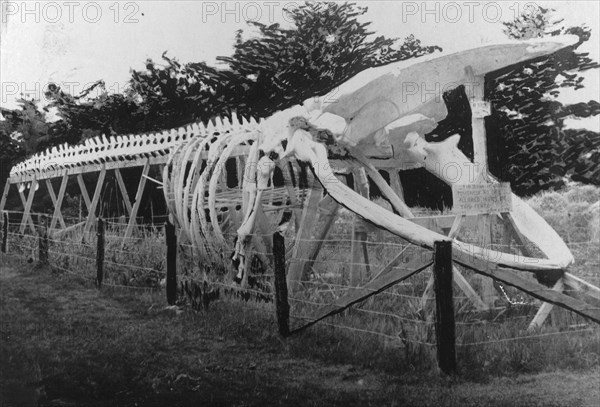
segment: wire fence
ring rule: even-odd
[[[549,353],[557,346],[599,347],[600,343],[600,329],[581,316],[555,307],[543,328],[536,330],[527,329],[542,303],[515,288],[503,286],[457,265],[455,272],[461,277],[462,285],[456,284],[454,290],[454,308],[456,319],[456,342],[459,352],[477,351],[482,359],[497,357],[498,353],[515,352],[520,349],[547,349]],[[293,239],[294,230],[287,236],[287,270],[296,265],[306,271],[298,282],[299,288],[288,294],[292,330],[312,321],[360,288],[369,294],[367,286],[400,252],[406,255],[397,265],[388,268],[391,272],[403,270],[411,256],[431,257],[431,253],[415,247],[398,237],[377,232],[359,238],[348,231],[347,225],[334,226],[326,239]],[[432,272],[427,269],[415,275],[346,309],[319,322],[316,329],[334,329],[337,334],[356,338],[374,337],[383,348],[403,348],[417,354],[435,354],[435,305],[432,290]],[[275,313],[273,282],[272,254],[269,250],[272,236],[257,234],[250,237],[262,241],[267,250],[261,251],[253,247],[249,254],[252,259],[247,286],[243,288],[235,283],[236,271],[222,246],[206,243],[208,249],[220,255],[220,262],[202,257],[198,248],[184,241],[178,243],[178,276],[180,301],[200,309],[202,301],[200,297],[210,295],[214,299],[243,301],[249,306],[271,316]],[[164,228],[162,224],[140,225],[129,238],[123,238],[126,225],[119,219],[106,221],[104,271],[103,286],[152,291],[163,290],[166,273]],[[95,226],[86,234],[81,228],[62,233],[50,231],[48,239],[50,264],[53,269],[95,282],[96,246]],[[600,246],[595,240],[568,243],[576,258],[573,273],[595,285],[599,285]],[[30,262],[38,261],[39,237],[27,228],[23,233],[19,214],[13,212],[10,217],[18,220],[8,222],[8,252]],[[295,246],[303,241],[313,248],[312,256],[292,256]],[[505,249],[517,252],[523,249],[514,241],[504,242]],[[33,215],[32,220],[36,229],[42,225],[41,216]],[[469,287],[476,293],[484,308],[474,303]],[[227,232],[225,237],[231,244],[236,235]]]

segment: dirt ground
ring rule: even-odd
[[[448,380],[435,372],[398,376],[354,366],[350,359],[347,364],[291,356],[288,343],[276,337],[274,325],[265,330],[250,314],[238,314],[241,304],[216,303],[214,312],[168,311],[163,295],[126,292],[106,289],[98,290],[88,281],[69,275],[59,275],[47,269],[19,263],[3,255],[0,262],[0,406],[230,406],[274,405],[297,406],[344,405],[385,406],[600,406],[600,371],[570,372],[560,371],[529,375],[489,378],[476,383],[457,377]]]

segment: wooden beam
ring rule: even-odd
[[[455,258],[456,262],[478,273],[495,279],[503,283],[519,289],[540,300],[554,304],[566,309],[572,311],[597,323],[600,323],[600,308],[591,305],[562,293],[549,288],[541,284],[523,277],[511,270],[489,262],[472,258],[465,262],[465,259]]]
[[[485,249],[490,249],[491,237],[491,220],[489,214],[477,215],[477,230],[481,239],[481,247]],[[495,294],[494,281],[486,276],[480,275],[481,294],[484,302],[488,307],[493,308],[495,304],[496,295]]]
[[[114,171],[116,179],[124,201],[128,216],[129,215],[131,215],[132,209],[132,207],[130,199],[121,173],[119,169],[120,168],[115,168]]]
[[[590,283],[575,276],[567,272],[566,272],[563,277],[565,284],[574,289],[581,291],[595,299],[600,301],[600,288],[591,284]]]
[[[135,201],[131,210],[130,217],[124,237],[123,244],[124,245],[127,238],[131,236],[133,229],[137,223],[136,218],[141,202],[147,178],[144,176],[147,176],[149,171],[151,161],[147,160],[143,168],[135,198]]]
[[[460,272],[456,267],[453,267],[453,273],[454,281],[458,287],[462,290],[470,301],[474,304],[475,308],[481,311],[485,311],[489,310],[489,306],[484,302],[473,288],[466,279]]]
[[[483,75],[475,75],[471,67],[466,68],[467,83],[470,84],[469,89],[472,93],[467,96],[469,99],[472,115],[471,121],[472,129],[473,151],[473,161],[476,165],[483,166],[487,171],[487,145],[485,125],[485,116],[489,114],[484,107],[487,105],[484,100],[484,87],[485,81]],[[484,180],[473,180],[473,182],[484,182]]]
[[[7,179],[6,181],[2,195],[0,199],[0,213],[3,211],[5,206],[8,195],[10,189],[10,185],[11,185],[10,179]]]
[[[78,184],[79,185],[84,202],[89,214],[89,212],[91,205],[91,201],[82,176],[81,174],[77,174],[77,178]]]
[[[48,191],[50,195],[54,205],[54,211],[52,219],[50,225],[50,230],[53,230],[55,228],[57,220],[60,222],[62,228],[65,229],[66,227],[61,211],[62,204],[68,182],[68,176],[65,171],[60,185],[58,197],[55,194],[50,180],[46,178],[46,183]]]
[[[27,199],[24,203],[24,211],[19,231],[20,234],[24,234],[28,222],[31,229],[34,234],[36,233],[36,229],[30,214],[31,209],[33,201],[33,198],[35,194],[37,185],[37,180],[34,178],[31,182],[30,188]],[[24,201],[24,194],[20,191],[21,200]]]
[[[552,303],[544,302],[541,306],[533,319],[528,327],[528,331],[534,330],[542,326],[545,321],[550,314],[554,306]],[[562,278],[557,281],[552,289],[552,290],[563,293],[562,292],[564,288],[564,279]]]
[[[400,254],[379,273],[379,277],[375,278],[364,286],[351,290],[345,295],[323,309],[317,314],[310,318],[310,322],[299,328],[295,329],[292,333],[301,331],[328,317],[339,313],[353,305],[381,292],[419,272],[433,264],[432,257],[424,258],[422,256],[416,255],[407,263],[398,269],[394,269],[396,265],[401,259],[404,254]]]
[[[396,168],[396,170],[393,169],[389,171],[390,181],[390,186],[394,191],[403,201],[405,200],[404,193],[401,181],[399,176],[399,172]]]
[[[366,262],[362,253],[359,248],[367,238],[367,233],[364,227],[362,219],[355,215],[352,226],[351,256],[350,275],[350,285],[356,287],[361,283],[363,274],[362,271],[364,267],[361,258]],[[353,171],[354,187],[357,192],[362,196],[369,199],[370,193],[368,180],[366,170],[365,168],[358,168]]]
[[[350,285],[354,287],[359,286],[362,281],[364,276],[368,274],[369,265],[368,262],[368,258],[364,255],[368,252],[364,251],[364,246],[367,239],[367,233],[361,219],[355,219],[352,228],[351,255],[352,260],[350,278]],[[365,270],[365,274],[362,273],[363,267]]]
[[[318,181],[314,180],[305,202],[300,223],[300,227],[296,234],[296,239],[294,243],[287,279],[289,292],[293,293],[297,290],[304,274],[305,268],[308,263],[307,259],[309,258],[313,227],[315,225],[318,214],[318,205],[321,200],[323,190]]]
[[[106,169],[102,168],[99,174],[94,194],[91,201],[90,205],[88,208],[88,216],[86,224],[84,228],[84,238],[89,232],[91,228],[94,224],[96,220],[96,208],[98,204],[100,197],[106,173]]]

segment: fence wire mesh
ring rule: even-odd
[[[516,357],[528,357],[563,346],[590,347],[600,346],[600,328],[578,315],[555,307],[542,329],[533,330],[527,329],[542,302],[514,288],[495,284],[486,290],[489,280],[457,265],[455,270],[478,295],[486,309],[478,308],[464,287],[454,286],[454,307],[456,319],[456,340],[458,351],[465,357],[477,358],[481,363],[510,351]],[[403,257],[386,272],[394,273],[405,269],[411,258],[432,256],[430,252],[415,247],[394,235],[380,231],[367,231],[362,236],[352,232],[351,222],[341,217],[332,227],[326,239],[295,239],[293,227],[286,235],[287,263],[288,270],[296,264],[304,270],[297,289],[289,293],[291,330],[312,321],[337,302],[369,283],[401,252]],[[435,302],[431,291],[432,271],[427,269],[318,323],[314,332],[330,334],[332,329],[339,337],[372,344],[372,337],[382,348],[401,348],[413,355],[435,357]],[[258,234],[250,236],[265,243],[263,252],[254,246],[248,255],[252,258],[247,288],[234,283],[235,273],[226,249],[209,241],[207,248],[219,256],[208,261],[197,248],[183,240],[178,243],[178,277],[180,302],[188,304],[195,308],[201,308],[197,295],[210,293],[214,299],[240,301],[272,317],[274,313],[273,270],[271,264],[264,264],[264,259],[272,262],[272,253],[268,250],[271,235]],[[166,272],[164,228],[162,224],[139,224],[130,237],[124,238],[126,226],[118,219],[106,221],[105,274],[103,285],[138,290],[163,290]],[[96,241],[95,224],[86,235],[81,227],[65,231],[51,230],[48,237],[50,264],[53,269],[95,282]],[[600,249],[598,241],[580,241],[567,243],[577,261],[571,272],[594,285],[599,286]],[[18,213],[13,212],[8,227],[8,252],[28,261],[37,261],[38,237],[28,226],[24,231]],[[319,247],[314,256],[294,256],[294,246],[304,241]],[[524,249],[514,240],[501,243],[492,239],[492,247],[519,254]],[[233,245],[236,234],[226,233],[224,238]],[[32,215],[34,228],[40,227],[39,216]],[[66,224],[75,225],[82,223],[76,217]],[[476,230],[471,243],[477,244]],[[501,231],[492,229],[492,235]]]

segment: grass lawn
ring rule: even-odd
[[[0,265],[0,406],[166,406],[259,405],[462,406],[600,406],[600,370],[548,371],[535,374],[499,377],[487,373],[474,380],[471,374],[448,379],[433,371],[408,372],[405,368],[397,373],[366,366],[349,358],[345,364],[336,352],[303,352],[319,346],[317,335],[308,333],[282,341],[277,335],[273,316],[231,300],[220,300],[207,312],[167,310],[164,294],[112,289],[97,290],[87,281],[20,262],[2,254]]]

